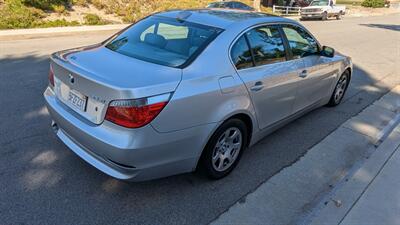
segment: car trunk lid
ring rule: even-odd
[[[99,124],[103,122],[108,105],[112,100],[125,99],[136,99],[166,93],[173,92],[178,85],[181,79],[182,73],[181,69],[164,66],[143,61],[114,52],[100,45],[90,46],[92,47],[69,50],[52,55],[51,65],[54,72],[55,82],[55,91],[60,101],[88,120],[95,124]],[[74,103],[79,103],[80,101],[84,101],[84,107],[79,107]]]

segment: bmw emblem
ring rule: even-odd
[[[72,74],[69,74],[69,80],[72,85],[75,81],[75,80]]]

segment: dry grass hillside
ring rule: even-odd
[[[172,9],[203,8],[211,2],[219,0],[0,0],[0,29],[7,29],[64,26],[91,25],[96,25],[118,23],[132,23],[150,14],[161,11]],[[391,11],[390,9],[367,9],[358,5],[367,2],[381,5],[388,0],[337,0],[339,4],[344,4],[348,5],[348,15],[371,15],[384,13]],[[237,0],[252,6],[254,0]],[[261,11],[272,13],[272,8],[261,7]]]
[[[0,29],[61,26],[69,26],[86,24],[91,25],[115,23],[129,23],[134,22],[152,13],[165,10],[173,9],[202,8],[214,0],[0,0]],[[252,0],[238,0],[250,5],[254,4]],[[271,10],[263,7],[262,10],[265,11]]]

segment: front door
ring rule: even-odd
[[[249,92],[256,111],[257,118],[260,130],[265,128],[291,115],[297,88],[298,75],[300,71],[304,66],[302,60],[295,60],[287,61],[285,49],[279,27],[271,25],[262,25],[247,31],[235,44],[232,49],[231,55],[238,71],[239,75],[244,82]]]
[[[299,26],[291,25],[282,25],[282,29],[288,41],[293,60],[303,60],[304,66],[299,74],[300,79],[298,83],[298,90],[296,96],[296,100],[293,107],[293,113],[312,106],[319,102],[320,100],[328,97],[331,93],[332,86],[334,82],[336,74],[335,70],[331,67],[331,59],[320,55],[318,43],[309,33]]]

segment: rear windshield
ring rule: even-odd
[[[114,51],[131,57],[150,62],[172,67],[183,67],[197,56],[223,29],[207,26],[165,17],[157,16],[151,16],[135,24],[128,29],[112,39],[105,46]]]

